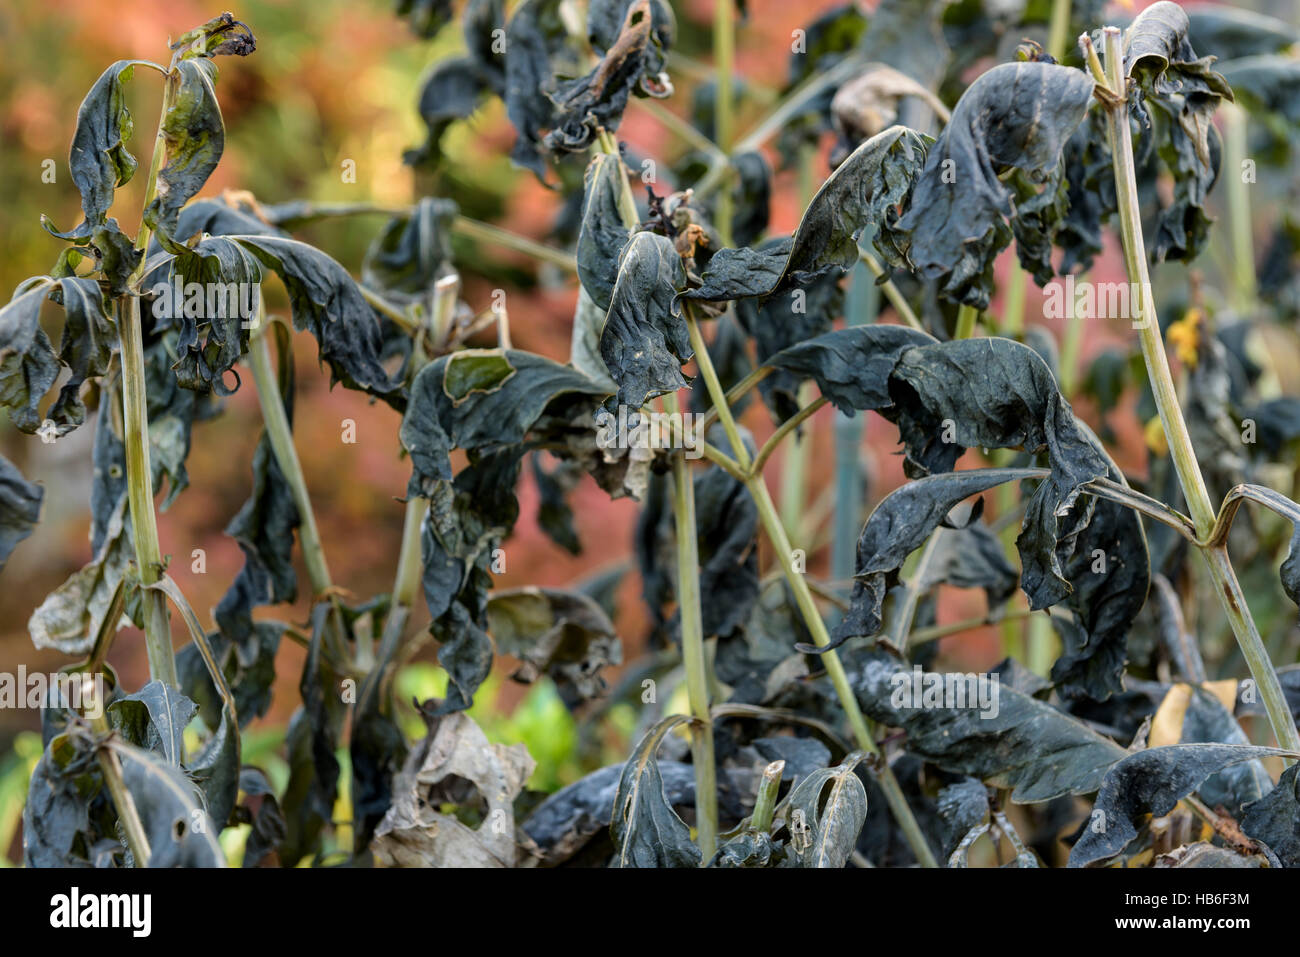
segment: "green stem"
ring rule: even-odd
[[[972,306],[964,304],[960,306],[953,339],[965,339],[972,338],[975,334],[979,310]]]
[[[678,607],[681,627],[682,653],[690,712],[695,719],[691,725],[692,754],[696,785],[696,815],[697,839],[706,864],[716,852],[718,825],[716,772],[709,695],[709,677],[705,651],[700,600],[698,543],[692,475],[684,455],[675,453],[672,457],[673,483],[673,508],[676,530],[677,584]],[[675,395],[669,394],[665,399],[665,407],[671,415],[680,412]]]
[[[453,230],[460,235],[483,242],[496,245],[522,253],[572,272],[576,271],[576,262],[573,256],[563,251],[493,225],[463,216],[457,216],[453,223]]]
[[[117,310],[120,342],[123,425],[129,504],[137,563],[141,580],[145,585],[155,583],[161,574],[162,563],[155,511],[150,455],[142,320],[139,297],[132,295],[118,299]],[[178,681],[165,596],[146,589],[142,596],[146,647],[151,677],[173,687],[178,687]],[[156,195],[158,176],[166,150],[164,124],[174,98],[170,72],[165,79],[159,121],[146,185],[143,210],[147,210]],[[142,219],[133,247],[142,252],[147,249],[151,233]],[[128,288],[137,287],[144,270],[144,256],[128,280]]]
[[[1258,298],[1249,184],[1244,181],[1242,171],[1247,152],[1247,117],[1245,111],[1234,104],[1225,103],[1222,107],[1224,118],[1224,168],[1226,172],[1227,205],[1232,243],[1232,263],[1234,304],[1238,313],[1244,317],[1249,317],[1256,306]]]
[[[1209,540],[1216,518],[1185,423],[1168,364],[1154,304],[1141,225],[1127,101],[1121,94],[1126,84],[1122,63],[1121,30],[1109,27],[1103,31],[1107,79],[1113,102],[1107,105],[1108,135],[1112,152],[1123,249],[1130,282],[1139,284],[1139,329],[1141,346],[1153,393],[1181,487],[1200,541]],[[1215,591],[1258,688],[1280,747],[1300,752],[1300,738],[1294,720],[1224,548],[1201,547],[1215,585]]]
[[[625,227],[630,230],[635,229],[639,223],[639,216],[636,208],[635,199],[626,175],[627,170],[623,169],[620,181],[619,209],[621,218]],[[606,130],[601,129],[598,134],[597,142],[600,151],[619,160],[621,166],[621,154],[616,140],[613,135]]]
[[[924,588],[924,581],[941,535],[937,528],[928,538],[908,576],[908,583],[894,620],[891,637],[894,645],[906,654],[917,607]]]
[[[924,327],[900,291],[891,279],[887,279],[878,287],[905,324],[919,331],[924,331]],[[870,253],[860,247],[859,257],[877,279],[887,275],[883,265]]]
[[[313,601],[325,598],[332,603],[331,620],[332,653],[339,664],[348,660],[344,641],[340,610],[333,592],[333,585],[302,468],[294,446],[292,430],[281,396],[265,331],[266,321],[259,308],[259,327],[250,341],[248,358],[263,416],[266,434],[278,466],[291,491],[300,518],[299,535],[301,549],[313,593]]]
[[[820,647],[828,647],[832,641],[804,574],[795,570],[793,550],[783,524],[761,475],[750,471],[745,483],[755,501],[760,519],[814,642]],[[700,374],[719,416],[719,420],[732,446],[733,455],[743,469],[751,470],[751,461],[702,338],[694,315],[687,306],[685,315]],[[848,677],[836,652],[832,650],[824,653],[821,657],[859,747],[877,756],[881,754],[858,704]],[[937,863],[888,764],[881,760],[879,772],[879,782],[894,815],[918,860],[926,867],[936,867]]]
[[[633,98],[630,102],[635,104],[653,116],[659,123],[693,149],[706,154],[711,161],[726,160],[725,152],[690,122],[674,113],[654,98]]]
[[[769,832],[772,825],[780,785],[786,762],[779,759],[766,766],[760,781],[750,826],[759,832]]]
[[[1010,338],[1018,339],[1023,332],[1027,274],[1016,258],[1012,263],[1006,289],[1006,295],[1002,318],[1002,334]]]
[[[1074,396],[1077,386],[1080,354],[1084,330],[1087,320],[1074,315],[1074,303],[1071,297],[1066,297],[1065,308],[1065,325],[1059,362],[1061,379],[1060,388],[1063,395],[1068,399]]]
[[[118,319],[122,368],[121,379],[124,438],[129,507],[138,568],[142,583],[149,585],[159,580],[162,564],[155,511],[151,469],[145,386],[145,369],[139,299],[132,296],[126,309],[126,299],[119,299]],[[142,595],[146,648],[151,677],[174,688],[179,687],[165,597],[147,589]]]
[[[1071,15],[1072,0],[1053,0],[1050,17],[1047,44],[1047,53],[1059,62],[1065,58]]]

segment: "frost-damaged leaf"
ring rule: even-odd
[[[23,845],[24,865],[28,867],[94,867],[95,847],[105,834],[112,834],[112,817],[100,771],[94,757],[94,742],[83,734],[64,733],[53,736],[32,772],[23,811]]]
[[[671,9],[664,0],[600,0],[590,9],[588,26],[593,48],[603,59],[584,77],[558,83],[551,97],[557,107],[552,129],[543,138],[544,149],[553,153],[576,152],[589,148],[600,130],[616,131],[629,97],[633,95],[665,98],[674,91],[664,72],[667,51],[674,39],[675,21]],[[619,28],[611,29],[615,15],[622,19]]]
[[[967,498],[1007,482],[1032,477],[1039,473],[1022,469],[981,469],[928,476],[905,484],[881,501],[866,523],[859,538],[851,605],[834,632],[835,646],[854,636],[878,634],[882,626],[882,607],[891,582],[911,552],[920,547],[941,524],[956,505]]]
[[[185,756],[184,731],[197,710],[195,703],[175,689],[158,680],[152,680],[138,692],[120,697],[107,707],[107,713],[112,727],[134,745],[159,753],[171,765],[179,767]]]
[[[573,75],[579,71],[578,62],[561,9],[562,0],[524,0],[514,11],[506,28],[505,89],[504,99],[508,118],[517,131],[517,138],[510,158],[545,182],[546,167],[540,148],[542,137],[554,124],[556,107],[549,95],[557,75]]]
[[[1125,33],[1125,74],[1136,82],[1131,96],[1137,119],[1151,131],[1140,146],[1143,152],[1156,150],[1174,178],[1173,202],[1160,204],[1158,221],[1150,239],[1153,263],[1169,258],[1188,260],[1195,257],[1206,239],[1211,221],[1204,208],[1205,200],[1217,177],[1221,154],[1219,136],[1213,125],[1213,115],[1221,100],[1234,98],[1226,80],[1210,68],[1215,57],[1197,57],[1188,37],[1189,21],[1181,6],[1168,0],[1161,0],[1140,12]]]
[[[391,381],[381,363],[382,345],[379,322],[354,280],[338,262],[313,247],[293,239],[270,236],[227,237],[250,251],[263,265],[279,274],[289,294],[294,328],[309,331],[317,338],[320,358],[331,367],[331,383],[341,382],[348,388],[367,392],[400,411],[405,409],[405,396],[400,382]]]
[[[507,747],[490,743],[478,724],[462,713],[428,719],[429,734],[411,754],[394,784],[394,803],[378,827],[371,848],[380,864],[399,867],[514,867],[517,854],[513,802],[536,766],[522,743]],[[482,824],[475,830],[438,808],[448,803],[468,806],[481,812]]]
[[[241,769],[238,788],[245,796],[245,803],[239,807],[237,821],[250,824],[251,828],[246,843],[241,866],[245,868],[257,867],[274,852],[286,835],[286,825],[272,786],[261,769],[253,766],[246,766]]]
[[[391,298],[428,301],[438,280],[451,271],[451,237],[452,223],[458,212],[457,204],[450,200],[427,197],[421,199],[410,215],[399,215],[390,220],[368,249],[362,267],[362,279],[369,286],[383,291]]]
[[[746,247],[721,249],[711,258],[702,275],[702,286],[684,292],[681,298],[711,300],[736,299],[751,296],[768,297],[785,288],[803,286],[826,274],[837,275],[859,261],[857,238],[868,224],[876,225],[875,246],[895,261],[898,255],[891,252],[903,237],[899,233],[896,207],[906,199],[925,160],[929,139],[905,127],[893,126],[863,143],[837,168],[814,195],[793,237],[787,242],[770,244],[759,251]]]
[[[69,158],[71,175],[81,195],[84,222],[65,235],[54,231],[46,221],[45,227],[59,237],[84,243],[89,240],[95,227],[103,224],[108,210],[112,204],[115,189],[126,184],[135,173],[138,163],[125,146],[133,131],[133,120],[126,104],[125,84],[131,80],[136,65],[153,65],[141,60],[122,60],[113,64],[102,74],[88,93],[80,106]]]
[[[1123,758],[1108,771],[1101,785],[1088,826],[1070,851],[1069,867],[1084,867],[1110,858],[1121,852],[1138,834],[1137,823],[1145,815],[1161,816],[1169,813],[1182,798],[1195,791],[1210,775],[1242,762],[1288,752],[1272,748],[1243,745],[1204,744],[1179,744],[1140,751]]]
[[[946,833],[943,840],[943,858],[950,858],[965,836],[973,829],[978,827],[986,821],[989,811],[988,790],[982,782],[973,778],[967,778],[940,789],[937,801],[938,813],[945,826]]]
[[[585,171],[582,216],[576,251],[577,271],[583,290],[602,313],[609,309],[619,272],[619,259],[630,238],[629,231],[622,221],[619,205],[621,191],[626,172],[620,157],[600,153],[595,156]]]
[[[447,127],[454,121],[470,117],[488,94],[505,95],[505,57],[498,41],[505,24],[504,0],[469,0],[462,21],[468,55],[443,59],[436,63],[423,83],[418,106],[419,113],[429,132],[424,145],[406,152],[404,159],[408,164],[433,164],[441,159],[441,138]]]
[[[255,450],[252,462],[253,481],[249,498],[225,528],[225,533],[238,543],[244,555],[244,565],[215,609],[214,618],[223,635],[230,640],[243,645],[255,629],[251,611],[255,606],[295,601],[297,581],[292,559],[294,533],[300,522],[300,516],[290,488],[281,471],[264,429]],[[289,332],[277,322],[267,331],[274,336],[279,358],[279,395],[291,425],[293,420],[294,373]]]
[[[435,482],[451,478],[450,449],[485,450],[520,444],[553,402],[567,396],[590,396],[593,406],[609,392],[577,370],[537,355],[513,350],[463,350],[430,363],[416,376],[400,432],[402,443],[412,457],[413,474],[407,494],[429,496]]]
[[[788,797],[786,827],[790,834],[788,866],[811,868],[843,868],[855,848],[858,836],[866,819],[868,805],[866,789],[854,770],[867,756],[865,752],[856,751],[848,755],[837,767],[818,769],[798,783]]]
[[[878,652],[866,655],[853,677],[854,692],[865,713],[877,722],[906,731],[907,750],[950,771],[970,775],[986,782],[1013,789],[1012,799],[1020,803],[1036,803],[1069,794],[1084,794],[1098,789],[1108,768],[1128,753],[1124,748],[1048,704],[999,683],[995,708],[981,708],[978,702],[969,707],[923,707],[924,697],[905,708],[903,692],[915,691],[915,673],[907,664],[894,656]],[[968,676],[925,673],[920,678],[922,696],[927,684],[959,679],[968,687]]]
[[[679,725],[692,720],[688,716],[674,715],[660,720],[641,738],[622,770],[614,802],[610,829],[617,853],[610,866],[619,867],[698,867],[701,860],[699,848],[691,841],[689,829],[668,803],[663,782],[655,755],[665,735]]]
[[[487,629],[499,653],[513,655],[523,663],[512,678],[528,684],[547,674],[555,681],[563,699],[575,703],[598,696],[605,690],[602,668],[622,663],[622,648],[612,622],[593,599],[578,592],[529,587],[494,593],[487,604]]]
[[[121,764],[123,781],[138,811],[150,847],[149,868],[192,867],[225,867],[226,861],[217,837],[224,822],[216,823],[204,808],[193,785],[178,768],[172,767],[152,752],[116,739],[110,739],[105,745],[115,753]]]
[[[311,637],[300,683],[303,704],[290,719],[286,737],[290,777],[281,801],[287,825],[287,835],[281,848],[281,861],[286,866],[296,866],[303,857],[317,850],[323,828],[333,820],[333,810],[338,787],[339,767],[336,755],[345,709],[339,692],[338,677],[323,657],[322,648],[325,628],[330,627],[330,602],[320,602],[313,608]]]
[[[4,457],[0,455],[0,571],[2,571],[14,548],[30,534],[38,521],[44,494],[44,488],[25,479],[17,468]]]
[[[28,621],[28,631],[36,648],[54,648],[65,654],[80,657],[89,652],[102,625],[104,615],[110,610],[114,593],[125,576],[135,554],[129,524],[124,522],[127,498],[123,495],[109,514],[102,544],[91,561],[47,596]]]
[[[181,59],[167,78],[169,106],[163,118],[160,132],[166,144],[167,162],[158,173],[156,196],[145,212],[145,222],[171,236],[175,230],[180,209],[198,193],[218,164],[224,149],[225,130],[214,87],[217,71],[215,63],[207,58]]]
[[[986,594],[989,621],[998,621],[1001,617],[1004,605],[1015,592],[1020,574],[1007,558],[1001,542],[987,523],[972,521],[960,528],[941,528],[936,531],[938,537],[935,548],[920,583],[922,588],[927,589],[942,583],[962,588],[982,588]]]
[[[48,417],[57,425],[60,436],[84,423],[86,410],[80,396],[80,388],[86,380],[104,375],[109,369],[118,339],[116,326],[108,314],[99,283],[92,279],[71,277],[60,279],[54,295],[64,308],[65,322],[59,349],[59,360],[71,370],[70,377],[60,390],[58,398],[48,411]]]
[[[620,255],[618,272],[600,342],[600,353],[613,379],[619,385],[619,403],[638,410],[650,398],[672,392],[687,385],[680,366],[693,356],[688,330],[675,298],[687,282],[684,267],[671,239],[644,231],[633,236]]]
[[[0,406],[8,410],[11,422],[23,432],[33,434],[43,425],[38,406],[58,378],[60,366],[52,345],[39,323],[41,307],[51,291],[50,282],[43,277],[29,289],[18,293],[0,311]]]
[[[943,280],[941,291],[947,298],[985,309],[991,293],[993,260],[1012,238],[1006,222],[1019,216],[1016,197],[999,178],[1006,172],[1020,171],[1036,184],[1048,179],[1059,164],[1063,148],[1085,115],[1093,95],[1094,82],[1086,72],[1053,64],[1024,62],[999,65],[980,76],[963,94],[941,136],[931,149],[911,195],[909,208],[898,223],[898,230],[908,234],[904,248],[920,277]]]
[[[1284,771],[1275,788],[1258,801],[1246,807],[1241,818],[1241,828],[1248,836],[1267,845],[1285,867],[1291,868],[1300,867],[1300,776],[1300,765],[1295,765]]]
[[[580,286],[573,321],[569,364],[601,386],[609,394],[617,393],[617,386],[610,376],[599,350],[600,335],[605,322],[606,312],[593,301],[584,287]]]
[[[1180,683],[1171,687],[1153,720],[1150,745],[1208,743],[1247,745],[1251,742],[1233,715],[1219,698],[1202,687]],[[1257,759],[1233,765],[1208,777],[1197,789],[1204,802],[1211,808],[1223,806],[1232,817],[1239,819],[1243,806],[1259,800],[1273,788],[1272,781],[1264,767]],[[1172,728],[1162,728],[1162,719],[1169,724],[1177,724]]]

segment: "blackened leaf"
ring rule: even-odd
[[[1125,33],[1125,73],[1136,81],[1133,93],[1135,115],[1152,129],[1143,151],[1157,150],[1174,178],[1173,202],[1161,206],[1151,248],[1152,261],[1194,258],[1205,241],[1211,221],[1202,206],[1217,177],[1220,159],[1219,138],[1213,126],[1213,115],[1221,99],[1232,100],[1232,92],[1226,80],[1210,68],[1214,57],[1197,57],[1188,37],[1189,20],[1181,6],[1168,0],[1162,0],[1141,11]]]
[[[27,481],[15,466],[0,455],[0,571],[16,546],[30,534],[39,518],[44,492],[44,487]]]
[[[1176,685],[1169,695],[1187,694],[1179,743],[1212,743],[1247,745],[1251,742],[1233,715],[1216,696],[1201,687]],[[1239,819],[1244,806],[1260,799],[1273,788],[1272,781],[1261,762],[1254,760],[1235,764],[1207,778],[1196,790],[1210,808],[1223,806],[1233,818]]]
[[[576,65],[569,43],[568,31],[561,12],[561,0],[525,0],[514,11],[506,28],[505,103],[508,117],[518,133],[511,157],[514,162],[532,171],[541,180],[545,181],[546,169],[540,149],[542,136],[552,126],[556,108],[547,92],[553,88],[555,76]]]
[[[908,750],[946,769],[1014,790],[1011,797],[1019,803],[1036,803],[1068,794],[1084,794],[1098,789],[1108,768],[1129,753],[1119,745],[1045,703],[999,683],[995,707],[943,707],[943,688],[948,676],[930,671],[919,676],[898,658],[878,652],[866,658],[853,680],[855,693],[865,713],[875,721],[905,730]],[[937,684],[939,707],[925,707],[924,693]],[[953,676],[969,687],[967,675]]]
[[[602,387],[577,370],[533,354],[516,351],[484,350],[463,350],[453,355],[440,358],[422,369],[412,385],[409,405],[401,427],[401,439],[412,459],[414,470],[408,494],[428,496],[434,482],[451,478],[449,453],[452,448],[475,450],[518,445],[555,399],[575,394],[599,399],[608,394]]]
[[[138,60],[121,60],[109,67],[95,83],[80,106],[69,158],[71,175],[81,194],[84,222],[65,238],[88,239],[94,226],[102,224],[113,201],[114,190],[128,182],[135,173],[138,163],[124,144],[133,132],[133,120],[127,107],[124,85],[132,79],[135,65],[150,65]]]
[[[52,738],[32,772],[23,811],[23,844],[24,864],[28,867],[93,867],[93,847],[108,828],[103,826],[106,796],[101,774],[94,756],[93,742],[82,735],[62,733]]]
[[[941,583],[963,588],[982,588],[986,592],[990,621],[1000,618],[1003,605],[1014,594],[1019,578],[1018,572],[1007,558],[1002,543],[986,522],[973,521],[960,528],[941,528],[936,531],[939,539],[920,585],[925,589]]]
[[[675,26],[670,7],[661,0],[616,0],[612,3],[598,3],[595,19],[589,21],[594,42],[608,45],[601,60],[585,77],[558,83],[552,97],[557,108],[553,127],[543,139],[544,148],[553,153],[582,151],[590,147],[601,129],[613,131],[619,127],[629,96],[634,94],[662,98],[671,94],[672,88],[663,72],[666,52],[672,42]],[[621,9],[624,15],[620,29],[614,38],[606,37],[609,14]]]
[[[289,295],[295,329],[310,330],[318,341],[320,358],[330,365],[332,382],[342,382],[346,387],[366,391],[401,411],[406,406],[401,383],[391,381],[380,361],[382,346],[379,323],[354,280],[338,262],[313,247],[292,239],[267,236],[233,237],[266,266],[281,275]]]
[[[838,273],[851,267],[859,258],[857,238],[868,224],[875,224],[877,248],[891,248],[898,240],[896,206],[906,200],[927,156],[928,138],[902,126],[894,126],[867,140],[852,153],[822,185],[809,204],[789,246],[775,245],[760,253],[747,248],[719,250],[711,259],[702,276],[703,286],[684,293],[684,298],[717,300],[759,295],[769,296],[786,287],[804,285],[827,273]]]
[[[450,271],[452,255],[451,242],[451,228],[458,211],[456,204],[450,200],[427,197],[421,199],[410,215],[399,215],[390,220],[368,249],[362,267],[363,281],[369,286],[402,298],[429,298],[437,281]]]
[[[732,241],[739,247],[745,247],[758,240],[768,227],[770,215],[772,170],[761,153],[756,151],[736,154],[731,160],[736,179],[734,188],[733,213],[731,227]]]
[[[923,544],[960,501],[1004,483],[1029,477],[1034,473],[1019,469],[981,469],[928,476],[904,485],[881,501],[866,523],[859,538],[851,607],[835,630],[836,644],[857,635],[876,635],[881,629],[883,603],[888,591],[890,577],[900,569],[909,554]]]
[[[152,680],[138,692],[118,698],[106,709],[111,725],[133,744],[158,753],[171,765],[179,767],[184,759],[185,751],[183,732],[196,712],[195,703],[175,689],[158,680]]]
[[[691,719],[680,714],[660,720],[642,737],[623,768],[614,801],[611,830],[616,850],[614,867],[698,867],[701,860],[700,850],[690,839],[690,831],[668,802],[655,755],[664,736],[675,727]]]
[[[1197,4],[1183,7],[1189,21],[1189,33],[1205,50],[1211,50],[1222,62],[1262,54],[1283,52],[1300,39],[1300,29],[1296,25],[1249,9],[1218,4]]]
[[[99,282],[86,278],[65,278],[60,280],[57,293],[65,312],[65,322],[59,349],[59,360],[71,369],[71,374],[48,413],[62,434],[83,423],[86,410],[80,396],[80,387],[87,379],[101,376],[107,372],[117,347],[117,330],[106,309]]]
[[[0,311],[0,405],[8,410],[10,419],[17,428],[30,434],[34,433],[43,425],[38,406],[58,377],[60,366],[52,345],[39,323],[41,307],[51,291],[49,281],[43,278],[28,289],[15,295]]]
[[[245,802],[239,809],[251,827],[245,846],[241,867],[249,868],[256,867],[274,853],[286,834],[286,825],[273,789],[264,772],[254,766],[246,766],[241,769],[238,788],[245,796]]]
[[[225,867],[225,858],[217,839],[222,823],[215,822],[204,808],[194,787],[180,770],[169,765],[154,753],[111,738],[107,744],[121,762],[123,781],[138,811],[150,847],[149,868],[189,867]]]
[[[145,213],[145,221],[170,235],[174,232],[180,209],[198,193],[218,164],[224,148],[225,130],[214,86],[217,70],[214,60],[200,57],[180,60],[167,78],[169,103],[160,132],[166,144],[167,162],[158,173],[156,196]]]
[[[394,802],[377,829],[371,847],[378,861],[388,866],[413,867],[512,867],[517,854],[513,802],[536,766],[522,743],[508,747],[491,743],[478,725],[463,713],[430,719],[428,737],[414,750],[394,784]],[[487,806],[480,826],[475,830],[439,808],[448,802]],[[466,782],[474,789],[462,797]]]
[[[574,313],[569,364],[597,383],[609,394],[617,392],[617,386],[609,374],[599,350],[600,336],[605,322],[606,312],[594,303],[584,287],[580,287]]]
[[[1286,868],[1300,867],[1300,776],[1300,765],[1295,765],[1284,771],[1276,787],[1261,799],[1247,807],[1241,819],[1242,830],[1251,837],[1266,844]]]
[[[945,859],[951,857],[963,837],[986,820],[989,810],[988,790],[982,782],[973,778],[966,778],[940,790],[937,803],[938,812],[946,827],[942,853]]]
[[[135,555],[129,524],[124,522],[127,498],[124,494],[109,514],[103,542],[92,560],[46,597],[28,620],[28,629],[34,645],[39,648],[54,648],[66,654],[81,657],[89,651],[112,604],[113,595],[124,578]]]
[[[537,515],[538,526],[552,541],[573,555],[581,554],[582,548],[574,523],[574,516],[567,499],[583,472],[573,461],[560,461],[552,470],[545,467],[539,453],[534,453],[530,459],[532,477],[538,491],[539,501]]]
[[[786,825],[790,835],[789,848],[793,856],[787,859],[788,865],[809,868],[843,868],[855,847],[858,836],[866,819],[868,803],[866,789],[854,770],[866,757],[866,752],[850,753],[837,767],[818,769],[797,784],[788,797]]]
[[[1005,221],[1018,215],[1013,195],[999,178],[1006,170],[1021,170],[1035,182],[1043,182],[1059,164],[1062,149],[1084,117],[1092,100],[1094,83],[1086,72],[1048,63],[1026,62],[999,65],[979,77],[963,94],[938,141],[931,149],[898,228],[910,235],[909,258],[922,278],[944,280],[940,290],[950,299],[981,308],[988,306],[993,258],[1011,239]]]
[[[793,346],[768,359],[764,364],[816,381],[821,392],[842,412],[849,415],[856,411],[883,409],[894,404],[888,387],[889,378],[903,353],[914,347],[932,344],[935,340],[925,333],[902,326],[882,325],[866,325],[833,331]]]
[[[487,604],[487,626],[498,652],[513,655],[523,663],[513,678],[527,683],[546,673],[554,680],[565,700],[593,698],[605,690],[601,669],[622,663],[622,648],[612,622],[594,600],[577,592],[530,587],[494,593]]]
[[[595,156],[585,172],[582,217],[576,250],[577,272],[583,288],[592,302],[601,312],[608,311],[618,277],[620,256],[629,239],[629,230],[622,220],[619,207],[622,184],[626,172],[620,157],[600,153]]]
[[[1069,867],[1084,867],[1118,855],[1137,835],[1137,823],[1145,815],[1161,816],[1170,812],[1180,800],[1196,790],[1210,775],[1245,761],[1285,753],[1272,748],[1241,745],[1202,744],[1180,744],[1139,751],[1124,758],[1108,771],[1098,793],[1090,823],[1069,853]]]
[[[442,157],[441,140],[448,127],[454,122],[472,116],[489,93],[494,91],[480,66],[471,57],[454,57],[438,61],[423,81],[417,108],[427,130],[426,140],[423,144],[404,153],[404,161],[410,165],[436,164]]]
[[[675,299],[687,282],[682,261],[669,238],[646,232],[636,234],[623,250],[606,320],[600,339],[600,353],[619,390],[619,403],[637,410],[650,398],[671,392],[688,385],[680,366],[693,356],[687,327]]]
[[[285,626],[275,621],[255,622],[252,632],[236,644],[219,632],[209,634],[207,640],[234,698],[235,709],[242,727],[267,713],[271,702],[271,689],[276,677],[275,658]],[[208,668],[197,646],[193,642],[178,650],[176,657],[178,676],[182,689],[199,707],[199,715],[209,727],[219,727],[224,700],[213,682]]]
[[[290,719],[286,737],[290,777],[281,801],[288,831],[281,852],[281,864],[294,867],[305,856],[317,850],[322,831],[333,819],[333,810],[338,787],[339,767],[336,755],[345,707],[338,692],[337,677],[322,655],[324,629],[331,626],[330,602],[322,602],[313,607],[311,639],[300,683],[303,704]]]
[[[226,526],[225,533],[236,540],[244,555],[244,565],[215,610],[214,617],[224,636],[233,642],[244,643],[255,630],[251,612],[255,606],[293,601],[296,597],[297,581],[292,559],[294,533],[301,520],[292,492],[279,467],[268,438],[264,432],[255,450],[252,463],[253,481],[249,498]],[[287,329],[277,323],[267,332],[274,335],[279,357],[279,395],[291,424],[293,419],[294,378],[292,356]]]
[[[721,842],[714,858],[709,864],[710,867],[730,868],[751,868],[768,866],[781,842],[775,842],[769,833],[752,828],[746,828],[737,834]]]

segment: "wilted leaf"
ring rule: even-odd
[[[866,817],[868,804],[866,790],[855,769],[867,756],[865,752],[857,751],[850,754],[836,767],[818,769],[797,784],[787,797],[786,827],[789,832],[788,848],[793,856],[787,858],[788,865],[809,868],[843,868],[854,849]]]
[[[146,222],[172,236],[180,209],[198,193],[218,164],[224,148],[225,130],[214,87],[217,71],[214,61],[207,58],[181,59],[167,78],[169,104],[160,132],[166,144],[167,161],[158,174],[156,196],[144,213]]]
[[[1300,867],[1300,785],[1298,781],[1300,765],[1294,765],[1284,771],[1275,788],[1258,801],[1246,807],[1241,820],[1242,830],[1249,836],[1265,844],[1279,859],[1284,866],[1289,868]]]
[[[30,534],[38,520],[44,496],[43,487],[27,481],[15,466],[0,455],[0,571],[16,546]]]
[[[687,716],[675,715],[661,720],[642,737],[623,768],[614,801],[611,828],[617,854],[610,866],[619,867],[698,867],[701,861],[700,849],[691,841],[690,831],[668,802],[655,754],[665,735],[675,727],[691,719]]]
[[[477,724],[464,714],[452,714],[429,720],[429,735],[412,753],[395,783],[393,804],[378,828],[371,847],[381,865],[407,867],[512,867],[517,855],[513,802],[536,766],[523,745],[504,746],[491,744]],[[445,803],[468,805],[480,813],[482,822],[478,828],[470,828],[456,817],[437,810]],[[466,794],[466,783],[473,786]]]

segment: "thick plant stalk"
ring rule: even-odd
[[[826,648],[832,641],[805,576],[794,569],[791,544],[771,496],[761,475],[751,471],[751,459],[740,435],[695,318],[687,307],[686,318],[698,367],[738,463],[748,473],[745,483],[756,503],[760,520],[771,543],[804,621],[817,645]],[[842,706],[855,739],[863,750],[879,757],[878,781],[894,816],[919,862],[926,867],[937,867],[937,863],[892,771],[884,760],[854,694],[850,681],[836,652],[832,650],[824,653],[821,658]]]
[[[1138,326],[1142,351],[1159,413],[1179,481],[1200,541],[1208,542],[1217,516],[1208,494],[1176,393],[1150,291],[1151,286],[1141,225],[1122,56],[1121,30],[1108,26],[1104,31],[1105,77],[1111,94],[1106,105],[1109,137],[1113,161],[1122,242],[1129,281],[1140,289]],[[1257,686],[1279,747],[1300,752],[1300,736],[1261,637],[1251,616],[1225,548],[1201,544],[1200,549],[1207,562],[1216,593]]]
[[[771,763],[766,767],[761,778],[753,812],[751,816],[751,827],[758,831],[767,832],[771,829],[780,785],[785,766],[785,760],[779,760]]]
[[[1231,244],[1233,300],[1237,311],[1246,319],[1255,308],[1258,300],[1258,286],[1256,277],[1250,191],[1242,176],[1242,166],[1247,157],[1247,115],[1237,104],[1224,104],[1224,153],[1225,184],[1228,191],[1228,214],[1232,240]]]
[[[337,663],[341,665],[348,660],[337,601],[333,595],[333,585],[300,462],[294,445],[292,431],[281,397],[266,335],[266,323],[259,304],[259,326],[252,338],[248,355],[268,440],[280,471],[288,484],[300,517],[299,536],[302,553],[315,600],[325,597],[332,603],[331,619],[332,625],[327,631]]]
[[[700,605],[698,545],[693,480],[684,454],[673,454],[673,509],[675,518],[677,570],[677,593],[683,657],[689,707],[694,720],[691,725],[692,755],[696,786],[696,817],[697,839],[705,865],[716,852],[718,828],[717,793],[712,722],[709,703],[709,681]],[[676,400],[664,404],[671,415],[678,412]]]
[[[723,161],[727,163],[733,139],[733,77],[735,40],[733,0],[714,0],[713,50],[716,81],[715,94],[714,125],[715,140],[723,155]],[[717,197],[714,224],[724,247],[732,244],[731,225],[734,201],[731,190],[731,174],[729,165],[723,186]]]
[[[155,510],[150,456],[142,321],[139,296],[131,292],[117,301],[116,312],[120,336],[122,407],[129,508],[138,569],[143,585],[154,584],[161,574],[161,554]],[[178,682],[165,596],[146,588],[142,594],[145,639],[151,677],[177,688]],[[145,190],[144,209],[148,209],[156,194],[158,176],[166,149],[163,126],[172,102],[172,86],[169,78],[165,81],[160,117]],[[150,228],[142,221],[133,247],[142,253],[140,262],[128,280],[128,289],[134,290],[144,273],[144,256],[151,234]]]

